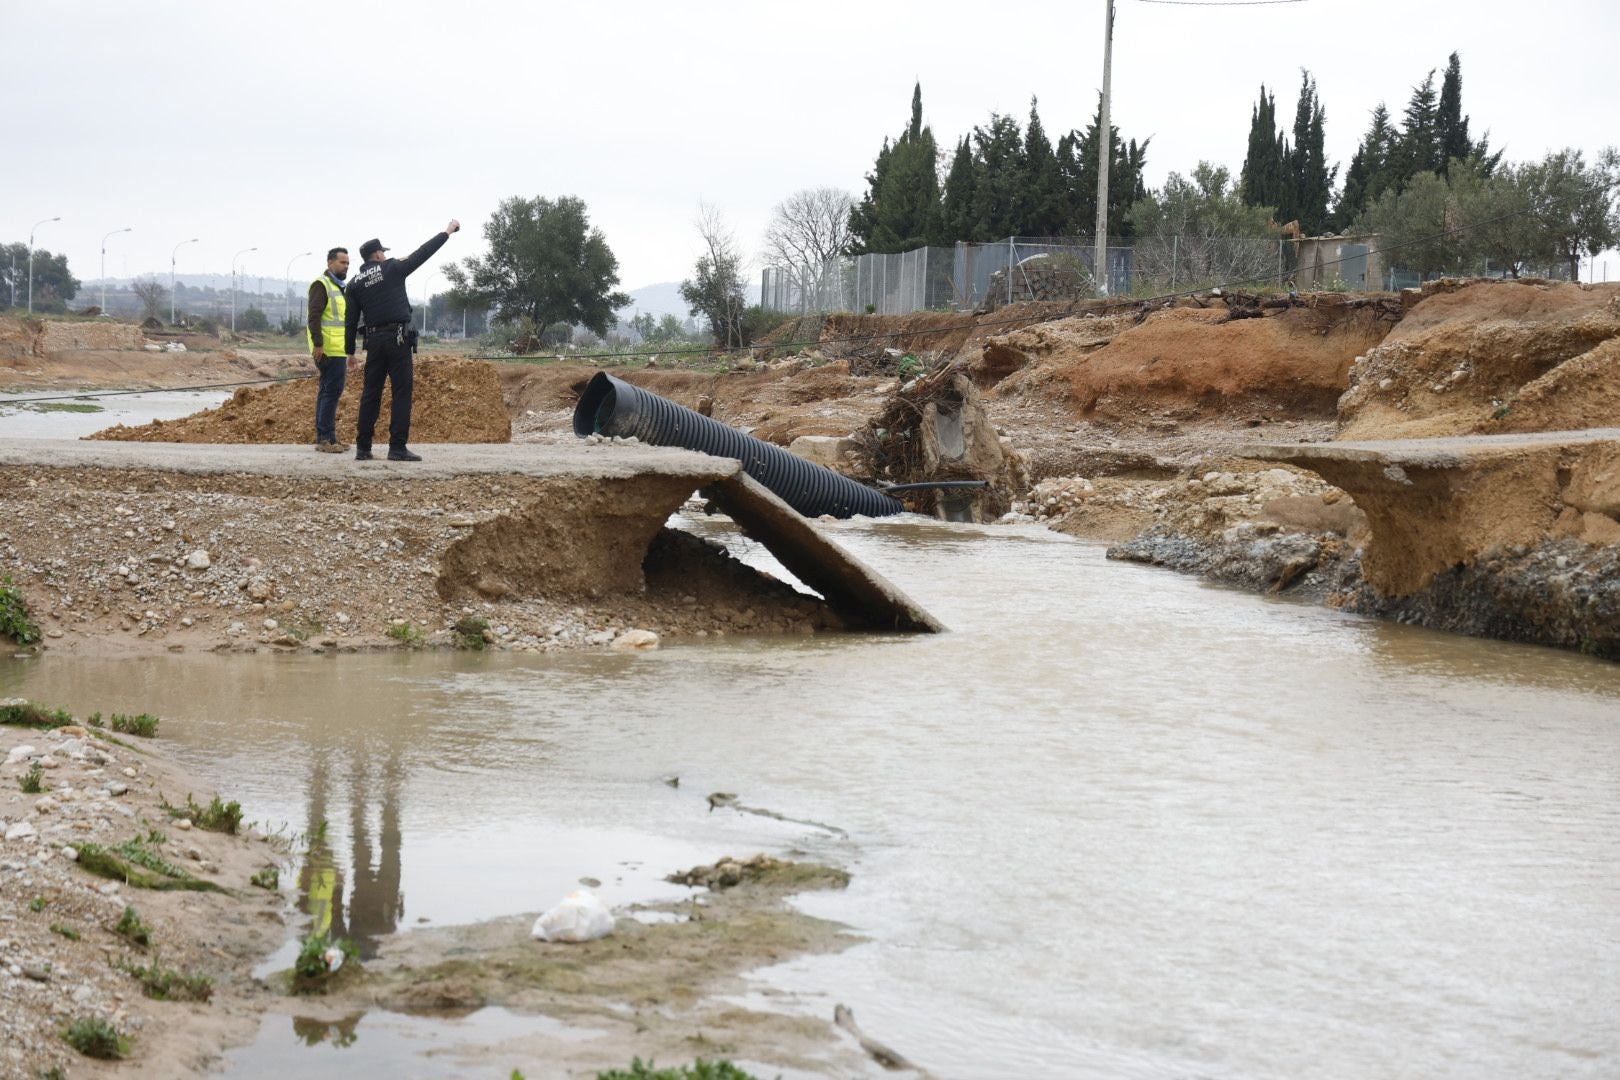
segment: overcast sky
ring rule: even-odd
[[[880,141],[904,127],[914,80],[922,83],[926,118],[943,148],[995,110],[1025,118],[1033,94],[1052,139],[1091,116],[1101,75],[1102,0],[1033,3],[936,0],[928,5],[820,0],[814,3],[536,3],[532,0],[315,4],[155,0],[151,3],[0,0],[0,99],[7,103],[0,173],[0,240],[26,240],[33,221],[61,215],[38,231],[38,245],[66,253],[81,280],[97,277],[102,233],[128,225],[136,230],[108,242],[109,276],[167,272],[174,243],[197,236],[179,255],[180,273],[227,272],[238,249],[248,276],[280,277],[294,254],[379,236],[400,255],[458,216],[466,227],[430,266],[480,251],[482,223],[503,196],[580,195],[619,258],[624,288],[683,277],[698,251],[691,223],[700,199],[721,206],[752,254],[774,203],[799,188],[833,184],[858,195]],[[1117,0],[1113,119],[1127,138],[1150,137],[1149,184],[1207,158],[1238,171],[1259,83],[1277,86],[1279,117],[1291,122],[1301,66],[1314,72],[1326,111],[1329,161],[1346,163],[1379,100],[1398,113],[1414,84],[1455,50],[1462,54],[1465,110],[1514,159],[1569,145],[1591,152],[1620,139],[1614,59],[1620,43],[1620,4],[1612,0],[1310,0],[1286,5],[1197,8]],[[292,276],[306,281],[321,269],[319,257],[294,260]]]

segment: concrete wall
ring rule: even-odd
[[[1320,288],[1337,280],[1350,289],[1375,291],[1383,288],[1385,269],[1384,260],[1378,251],[1379,237],[1375,234],[1358,236],[1329,236],[1304,238],[1296,241],[1297,253],[1295,285],[1301,291]],[[1364,262],[1356,257],[1364,252]]]

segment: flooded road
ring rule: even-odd
[[[0,664],[0,692],[79,710],[148,710],[165,715],[165,738],[254,818],[301,832],[324,818],[341,870],[334,921],[369,950],[386,934],[543,908],[590,876],[610,904],[680,894],[662,875],[725,854],[797,850],[852,870],[848,891],[804,896],[804,910],[844,922],[870,940],[843,953],[801,959],[756,974],[760,986],[794,991],[784,1006],[830,1019],[834,1002],[852,1005],[866,1030],[943,1077],[1602,1077],[1620,1072],[1620,666],[1556,652],[1440,635],[1206,586],[1172,573],[1105,561],[1102,548],[1029,528],[982,530],[898,523],[837,524],[834,535],[952,627],[943,636],[725,639],[638,655],[180,656],[132,661],[45,658]],[[398,1070],[404,1044],[362,1024],[351,1046],[310,1052],[308,1076]],[[232,1055],[229,1075],[271,1075],[303,1045],[285,1017],[270,1017],[261,1043]],[[708,809],[714,790],[849,834]],[[443,1048],[460,1036],[415,1025],[409,1038]]]

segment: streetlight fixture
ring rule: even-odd
[[[236,265],[240,255],[257,251],[257,247],[251,247],[237,252],[233,257],[231,265],[232,285],[231,308],[231,328],[233,335],[236,331],[236,311],[237,289]]]
[[[35,233],[40,225],[61,220],[59,216],[38,221],[30,229],[28,248],[28,277],[27,308],[30,316],[32,313],[32,293],[34,258],[33,254]]]
[[[106,243],[111,236],[132,231],[132,226],[120,229],[114,230],[104,236],[101,243],[101,291],[100,306],[102,313],[106,314],[106,274],[105,265]]]
[[[288,288],[288,293],[285,306],[284,323],[291,320],[291,295],[292,291],[290,274],[292,262],[299,258],[313,255],[312,250],[297,254],[289,259],[284,274],[284,279]]]
[[[198,238],[193,238],[179,242],[171,252],[171,318],[170,322],[171,326],[176,324],[175,275],[176,258],[179,247],[192,243],[198,242]]]

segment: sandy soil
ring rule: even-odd
[[[235,836],[194,827],[164,810],[163,800],[184,806],[188,792],[205,805],[215,793],[209,785],[165,760],[161,739],[145,740],[125,735],[115,744],[93,728],[72,727],[49,731],[0,725],[0,759],[17,758],[0,769],[0,831],[10,838],[0,843],[0,989],[0,1075],[33,1078],[56,1066],[75,1076],[201,1076],[210,1073],[224,1047],[252,1037],[266,992],[251,977],[252,966],[280,945],[286,933],[286,905],[280,893],[252,886],[249,877],[282,860],[287,844],[246,830]],[[216,884],[225,892],[160,891],[95,876],[74,860],[91,845],[112,848],[137,838],[155,855],[192,878]],[[72,1021],[90,1016],[109,1020],[132,1041],[127,1061],[114,1065],[95,1062],[76,1053],[57,1034]],[[212,997],[206,1003],[152,1000],[124,966],[149,966],[160,958],[162,965],[212,979]],[[128,904],[150,928],[150,944],[140,945],[114,931]],[[42,764],[44,795],[22,794],[19,781],[32,763]]]
[[[265,386],[240,388],[222,405],[179,420],[157,421],[136,427],[114,426],[90,436],[101,440],[237,444],[314,442],[313,421],[318,382],[312,377]],[[496,443],[510,441],[512,427],[503,403],[499,379],[490,364],[457,358],[421,356],[415,366],[411,436],[412,443]],[[336,424],[340,441],[353,443],[361,388],[360,369],[355,367],[339,400]],[[376,443],[385,443],[392,396],[391,386],[384,388]]]
[[[1426,283],[1409,312],[1378,348],[1370,350],[1356,366],[1339,408],[1340,438],[1360,440],[1578,428],[1615,422],[1603,376],[1614,368],[1613,346],[1603,347],[1620,335],[1620,284],[1591,286],[1536,281],[1440,282]]]
[[[108,468],[60,469],[18,466],[0,469],[0,567],[17,581],[52,650],[109,653],[195,650],[342,650],[460,643],[453,625],[463,618],[482,619],[492,646],[530,651],[607,646],[638,631],[669,637],[756,633],[807,633],[841,624],[825,604],[745,567],[707,542],[667,535],[654,545],[665,517],[682,504],[695,484],[690,478],[611,479],[472,475],[441,479],[379,475],[340,481],[239,474],[203,475]]]

